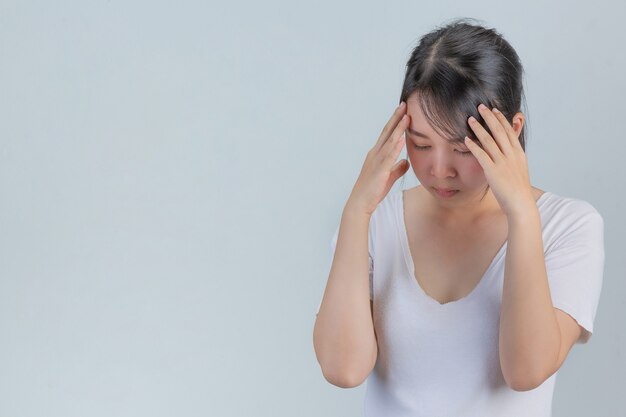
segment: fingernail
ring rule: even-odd
[[[494,113],[501,113],[498,109],[494,107],[493,110]]]

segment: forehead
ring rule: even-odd
[[[444,137],[430,125],[422,110],[420,105],[415,95],[411,95],[407,100],[407,113],[410,117],[410,123],[407,129],[407,133],[414,138],[422,138],[428,140],[433,140],[445,142],[452,142]],[[454,140],[453,142],[462,142],[462,140]]]

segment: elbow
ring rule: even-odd
[[[333,355],[330,357],[324,354],[324,350],[316,344],[315,351],[317,359],[325,379],[330,383],[340,388],[355,388],[362,384],[373,370],[376,363],[377,351],[375,348],[367,361],[364,360],[354,361],[354,355],[349,355],[350,360],[343,357],[337,357]]]
[[[528,369],[534,367],[528,364],[522,369],[518,368],[514,371],[509,370],[505,367],[502,367],[504,379],[509,388],[515,391],[521,392],[528,391],[535,389],[542,385],[545,381],[551,377],[556,371],[553,367],[548,368],[547,366],[539,367],[535,366],[534,369]]]
[[[347,361],[335,361],[331,362],[319,362],[324,378],[331,384],[341,388],[354,388],[360,386],[367,378],[373,369],[373,365],[361,366],[350,365],[345,362]]]
[[[532,390],[537,388],[544,383],[547,378],[543,377],[532,377],[524,375],[524,376],[509,377],[504,379],[506,383],[513,391],[523,392]]]
[[[516,360],[507,362],[501,361],[501,368],[503,377],[508,387],[515,391],[521,392],[533,390],[540,386],[556,372],[556,371],[549,361],[542,364],[537,361],[521,363],[522,361]],[[511,362],[514,365],[510,366]]]
[[[353,388],[362,384],[367,378],[374,368],[377,357],[377,345],[374,338],[370,344],[371,348],[367,349],[368,343],[357,343],[356,347],[345,346],[345,340],[341,340],[337,344],[336,339],[320,338],[319,330],[316,323],[313,336],[314,348],[316,356],[324,377],[331,384],[341,388]]]
[[[519,392],[529,391],[534,389],[538,387],[539,385],[522,380],[516,380],[512,381],[506,381],[508,386],[513,390]]]
[[[366,365],[363,363],[347,365],[343,360],[341,365],[337,367],[337,362],[330,366],[327,364],[321,367],[325,379],[331,384],[341,388],[354,388],[360,386],[368,377],[374,368],[376,361],[377,353],[376,350]]]
[[[318,355],[318,362],[322,371],[324,378],[331,384],[341,388],[353,388],[362,384],[365,380],[373,368],[373,367],[368,368],[369,370],[365,373],[365,369],[357,371],[351,366],[346,366],[345,361],[339,361],[343,365],[338,365],[337,361],[330,362],[326,361],[321,361]]]
[[[339,372],[335,373],[326,371],[323,371],[324,378],[331,384],[341,388],[354,388],[360,386],[364,382],[366,378],[353,374],[345,373],[346,372],[341,373]]]

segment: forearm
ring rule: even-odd
[[[346,207],[341,221],[335,253],[322,303],[314,326],[314,345],[318,361],[327,379],[336,385],[347,387],[355,385],[366,376],[375,361],[377,348],[370,309],[368,270],[368,232],[370,216],[360,213],[353,213]]]
[[[499,336],[499,349],[502,372],[509,385],[519,387],[523,390],[529,389],[541,383],[548,377],[557,361],[560,347],[560,332],[550,293],[546,270],[541,229],[541,219],[536,206],[530,207],[521,214],[508,216],[508,238],[500,319]]]

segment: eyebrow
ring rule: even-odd
[[[409,127],[407,130],[413,135],[419,137],[425,138],[426,139],[430,139],[427,135],[414,130]]]
[[[409,127],[407,129],[409,133],[413,135],[414,136],[420,137],[425,139],[430,140],[429,136],[423,133],[414,130]],[[463,139],[455,139],[450,141],[452,143],[457,144],[461,144],[465,145],[465,144]]]

